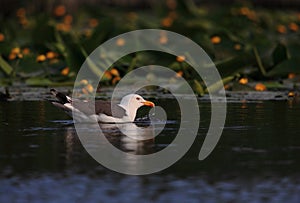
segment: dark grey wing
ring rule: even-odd
[[[117,118],[121,118],[126,115],[126,110],[116,104],[114,104],[111,106],[111,102],[107,101],[96,100],[94,104],[95,106],[94,110],[93,107],[93,102],[77,100],[73,100],[72,104],[74,108],[78,109],[78,110],[87,115],[98,114],[105,114],[109,116],[112,116]],[[113,112],[112,114],[112,109],[111,107],[113,107]]]
[[[69,113],[72,109],[68,107],[64,106],[64,104],[69,103],[71,102],[73,107],[83,113],[87,115],[100,114],[100,113],[104,114],[118,118],[123,118],[126,114],[126,110],[119,106],[115,103],[111,104],[111,102],[107,101],[96,100],[95,103],[88,101],[79,100],[77,99],[72,101],[68,99],[68,97],[64,94],[54,89],[51,89],[50,92],[56,97],[58,101],[56,101],[52,102],[52,104],[61,109]],[[95,105],[95,108],[93,108],[93,105]]]
[[[95,114],[94,109],[92,108],[93,103],[92,102],[79,100],[78,101],[77,99],[72,101],[72,105],[74,108],[87,115],[90,115]]]
[[[95,103],[95,110],[98,115],[100,113],[104,114],[118,118],[122,118],[122,117],[126,116],[126,110],[121,107],[115,103],[112,103],[108,101],[104,101],[96,100]]]

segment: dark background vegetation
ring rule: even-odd
[[[32,86],[57,86],[72,85],[77,72],[88,54],[105,41],[124,32],[140,29],[150,28],[170,30],[189,37],[201,46],[209,55],[215,63],[228,89],[249,90],[288,89],[297,89],[299,69],[300,42],[299,37],[300,11],[300,0],[255,0],[251,1],[229,0],[207,1],[193,0],[168,0],[164,1],[144,0],[96,0],[74,1],[69,0],[53,1],[32,1],[1,0],[0,5],[0,85],[5,86],[11,86],[17,83]],[[157,60],[157,53],[135,53],[119,61],[106,73],[102,85],[114,85],[131,69]],[[188,64],[184,63],[184,58],[165,56],[166,60],[159,60],[161,64],[170,67],[195,86],[196,92],[201,95],[205,93],[202,81],[190,72]],[[90,82],[84,80],[84,85]]]

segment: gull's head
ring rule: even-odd
[[[130,94],[123,97],[120,103],[120,106],[127,109],[132,109],[136,110],[142,106],[146,106],[153,107],[156,105],[153,102],[145,100],[143,97],[137,94]]]
[[[126,110],[126,113],[130,122],[134,121],[134,118],[135,120],[137,110],[141,107],[144,106],[154,107],[155,105],[153,102],[145,100],[143,97],[137,94],[130,94],[123,97],[119,105],[121,107]]]

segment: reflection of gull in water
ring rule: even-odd
[[[99,123],[100,127],[104,132],[105,133],[109,133],[111,129],[118,129],[120,132],[121,133],[131,139],[132,139],[132,142],[138,141],[142,141],[152,139],[154,138],[153,126],[151,125],[146,126],[142,127],[138,126],[134,123],[129,123],[111,124],[105,124]]]
[[[155,137],[154,130],[152,125],[150,125],[146,127],[138,127],[136,124],[132,123],[128,123],[124,124],[115,124],[123,136],[121,136],[121,149],[124,151],[135,154],[147,154],[152,153],[153,146]]]
[[[84,142],[88,141],[89,143],[88,145],[84,145],[85,147],[88,146],[97,149],[101,148],[105,151],[107,144],[111,144],[115,147],[127,153],[136,154],[148,154],[153,153],[153,148],[155,135],[154,132],[154,126],[150,125],[144,127],[140,127],[133,123],[111,124],[100,123],[98,124],[85,124],[81,123],[76,125],[79,126],[80,135],[84,135],[84,138],[80,140]],[[101,130],[99,132],[99,126]],[[109,141],[109,143],[106,142]]]
[[[152,161],[160,153],[155,145],[154,139],[158,123],[159,127],[160,132],[161,123],[152,122],[152,119],[150,125],[144,125],[144,127],[140,127],[134,123],[112,124],[100,124],[96,123],[92,124],[83,123],[79,123],[75,126],[77,134],[82,144],[88,153],[100,164],[110,169],[127,174],[137,174],[141,171],[147,171],[152,165],[157,163]]]

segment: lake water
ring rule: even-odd
[[[162,171],[151,175],[139,176],[123,175],[103,167],[88,154],[80,142],[72,121],[69,117],[46,101],[25,101],[21,102],[0,102],[0,202],[173,202],[300,202],[300,103],[289,101],[228,102],[227,107],[227,117],[225,126],[222,136],[213,152],[203,161],[198,161],[198,155],[207,131],[210,120],[210,103],[206,101],[199,101],[201,116],[200,128],[196,139],[190,150],[177,163]],[[168,112],[168,121],[163,131],[155,139],[141,144],[129,143],[116,130],[106,129],[106,135],[111,143],[128,153],[137,154],[148,154],[164,149],[175,137],[178,130],[180,113],[176,102],[171,99],[163,99],[158,102]],[[160,128],[159,122],[154,128]],[[181,146],[174,145],[174,150]]]

